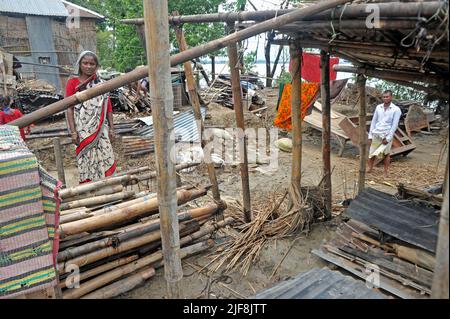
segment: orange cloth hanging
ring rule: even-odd
[[[282,96],[279,103],[278,112],[277,116],[274,122],[274,125],[281,129],[292,130],[291,111],[292,110],[291,103],[291,94],[292,84],[285,84],[283,91]],[[308,108],[314,103],[317,97],[320,90],[320,83],[302,83],[301,88],[301,118],[304,119],[307,113]]]

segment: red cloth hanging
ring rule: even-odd
[[[302,78],[307,81],[312,82],[320,83],[321,79],[320,60],[321,58],[319,54],[315,54],[303,52],[302,57]],[[333,70],[333,66],[339,64],[339,57],[330,57],[330,81],[333,81],[337,79],[337,72]],[[291,66],[289,70],[292,70]]]

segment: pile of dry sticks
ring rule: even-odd
[[[308,231],[310,223],[313,221],[317,206],[320,201],[313,197],[320,196],[315,187],[312,187],[313,192],[306,188],[302,188],[303,198],[298,209],[290,209],[288,194],[286,191],[284,194],[277,193],[267,196],[263,196],[264,200],[256,204],[251,208],[254,215],[253,220],[247,224],[243,223],[243,217],[242,206],[238,203],[227,203],[229,216],[238,221],[242,222],[242,227],[234,227],[240,229],[240,233],[230,233],[231,240],[227,241],[219,251],[220,251],[206,267],[211,271],[216,272],[225,264],[225,273],[230,273],[235,270],[239,270],[246,277],[250,268],[258,259],[262,249],[268,241],[273,240],[281,239],[296,235],[303,231]]]

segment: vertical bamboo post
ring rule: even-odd
[[[438,241],[436,253],[436,265],[434,271],[434,276],[431,297],[435,299],[449,299],[449,184],[448,177],[446,177],[444,186],[443,188],[444,192],[444,201],[441,212]],[[447,163],[446,176],[448,176],[448,172],[449,158],[447,154]]]
[[[321,50],[321,93],[323,130],[322,131],[322,152],[324,172],[325,209],[325,214],[327,219],[331,219],[332,205],[332,190],[331,167],[331,110],[330,78],[330,56],[327,51]]]
[[[212,81],[214,81],[216,77],[216,71],[215,56],[213,55],[211,55],[211,73]]]
[[[292,120],[293,151],[292,176],[292,187],[296,195],[301,193],[302,145],[302,129],[301,106],[301,92],[302,80],[301,76],[302,72],[301,68],[302,54],[302,48],[295,44],[291,44],[290,48],[291,70],[293,79],[292,84],[291,96]]]
[[[145,32],[149,68],[150,90],[150,96],[155,129],[155,148],[157,160],[158,184],[158,194],[160,217],[162,245],[164,258],[165,274],[168,290],[168,297],[174,299],[181,298],[180,283],[183,277],[180,253],[179,223],[177,216],[176,174],[174,161],[171,157],[171,152],[176,145],[171,136],[174,129],[173,118],[173,95],[171,81],[170,51],[168,17],[168,0],[144,0]]]
[[[360,194],[365,188],[366,167],[367,157],[368,157],[367,146],[368,137],[366,125],[366,88],[366,78],[363,74],[358,74],[357,79],[357,84],[360,97],[359,118],[359,143],[360,155],[359,176],[358,189]]]
[[[249,180],[247,145],[247,138],[245,135],[245,124],[242,100],[241,79],[240,81],[239,61],[238,52],[236,43],[233,43],[228,46],[228,54],[231,73],[232,90],[233,94],[234,107],[238,129],[242,130],[239,135],[239,152],[241,161],[240,166],[242,181],[244,212],[246,222],[252,221],[251,203]],[[234,29],[234,24],[229,24],[230,31]]]
[[[200,125],[199,130],[199,134],[201,141],[201,145],[204,150],[207,143],[203,138],[204,134],[204,122],[201,113],[201,107],[196,84],[194,79],[192,66],[190,61],[184,62],[184,68],[188,85],[188,90],[196,120]],[[208,172],[212,188],[213,197],[215,201],[220,202],[220,193],[215,168],[210,156],[212,154],[205,154],[206,158]],[[174,26],[178,43],[179,45],[180,52],[185,52],[188,48],[184,34],[181,28],[177,26]],[[178,16],[178,12],[174,12],[174,16]]]
[[[54,146],[55,162],[57,169],[58,178],[62,183],[62,187],[66,189],[66,181],[65,177],[64,164],[61,147],[61,142],[60,138],[55,138],[53,141]]]

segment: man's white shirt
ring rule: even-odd
[[[400,119],[402,114],[400,108],[392,103],[391,103],[385,111],[384,103],[377,106],[373,116],[369,134],[369,139],[373,139],[373,135],[376,134],[382,138],[386,138],[387,142],[391,142],[398,127]]]

